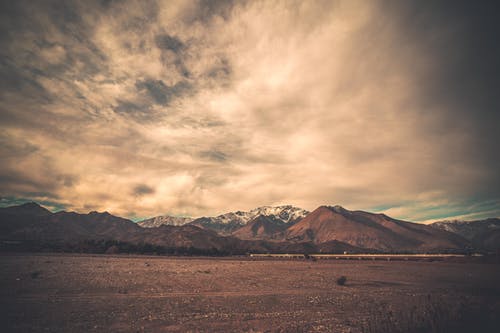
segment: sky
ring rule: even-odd
[[[134,219],[164,214],[180,216],[208,216],[266,205],[291,204],[311,211],[320,205],[340,205],[347,208],[382,212],[397,218],[420,222],[444,219],[475,219],[500,216],[500,94],[500,12],[496,2],[456,1],[98,1],[80,1],[1,1],[0,19],[0,206],[35,200],[54,210],[103,211]]]

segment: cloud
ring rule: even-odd
[[[141,196],[145,195],[154,194],[155,192],[154,188],[144,184],[140,184],[138,185],[137,185],[133,188],[132,193],[136,196]]]
[[[163,105],[168,105],[172,99],[180,95],[184,94],[191,89],[191,85],[185,81],[181,81],[171,86],[167,86],[162,80],[155,80],[147,79],[149,80],[140,81],[136,82],[136,87],[140,92],[145,91],[148,93],[155,103]]]
[[[383,210],[397,217],[419,220],[496,211],[500,195],[499,158],[495,145],[500,139],[494,125],[498,123],[496,91],[498,78],[497,46],[492,46],[495,16],[487,5],[478,5],[478,18],[467,19],[470,5],[459,5],[450,10],[438,4],[399,3],[389,8],[383,2],[341,1],[290,2],[268,1],[139,1],[109,2],[91,1],[68,3],[22,1],[6,5],[1,15],[0,85],[1,153],[0,196],[49,201],[74,210],[104,210],[128,216],[148,216],[163,213],[198,216],[274,204],[294,204],[310,210],[322,204],[341,204],[353,209]]]
[[[155,37],[155,42],[158,48],[166,50],[169,50],[175,53],[179,53],[186,46],[179,39],[174,36],[170,36],[167,34],[160,34]]]

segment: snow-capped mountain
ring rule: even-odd
[[[451,220],[447,220],[435,222],[430,225],[450,232],[457,233],[464,237],[464,238],[471,239],[475,237],[479,234],[484,233],[491,232],[495,230],[500,230],[500,219],[496,218],[490,218],[485,220],[471,221]]]
[[[157,227],[164,224],[171,225],[181,225],[189,223],[214,230],[221,233],[229,233],[246,224],[250,221],[259,216],[271,217],[274,220],[289,224],[296,223],[308,214],[309,212],[300,208],[289,205],[281,206],[264,206],[253,209],[249,211],[241,211],[231,212],[212,217],[203,217],[195,219],[189,218],[183,218],[168,216],[160,216],[139,222],[138,225],[145,227]]]
[[[241,211],[231,212],[214,217],[209,217],[214,223],[225,224],[237,223],[243,225],[247,223],[251,220],[260,215],[268,217],[273,217],[285,223],[292,223],[306,216],[309,212],[297,207],[289,205],[283,206],[264,206],[256,208],[247,212]]]
[[[151,228],[158,227],[162,225],[180,226],[188,223],[194,220],[192,219],[194,218],[185,217],[163,216],[159,216],[151,218],[138,222],[137,224],[142,227],[147,228]]]
[[[232,232],[245,225],[250,221],[259,216],[269,217],[273,221],[285,223],[291,225],[298,222],[310,212],[290,205],[285,205],[283,206],[264,206],[256,208],[247,212],[242,211],[232,212],[213,217],[203,217],[190,222],[201,227],[210,229],[224,235],[232,234]]]
[[[490,218],[485,220],[471,221],[449,220],[434,222],[430,226],[451,232],[459,235],[472,242],[473,245],[478,248],[488,249],[492,249],[494,250],[500,248],[500,219],[496,218]]]
[[[295,223],[299,220],[305,217],[309,212],[303,209],[289,205],[282,206],[265,206],[254,209],[250,211],[250,218],[246,222],[251,220],[260,215],[269,217],[273,216],[278,219],[285,223]]]

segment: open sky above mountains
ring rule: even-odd
[[[2,1],[0,15],[0,206],[34,200],[53,208],[83,211],[98,210],[132,218],[165,214],[197,216],[212,215],[266,205],[290,204],[311,210],[322,204],[340,204],[348,208],[383,212],[397,218],[419,221],[447,218],[475,219],[500,216],[500,101],[498,93],[500,85],[500,12],[496,2],[448,1]]]

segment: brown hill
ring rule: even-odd
[[[151,229],[153,228],[146,229],[136,235],[135,243],[141,241],[170,248],[188,248],[224,250],[228,247],[225,238],[220,236],[215,231],[206,230],[196,226],[187,224],[189,225],[177,226],[173,226],[163,225],[157,228]]]
[[[22,240],[37,241],[72,242],[81,240],[98,239],[111,239],[127,241],[129,237],[141,229],[141,228],[131,221],[126,219],[114,216],[106,212],[102,213],[94,212],[87,214],[80,214],[73,212],[66,212],[64,211],[53,213],[39,206],[39,210],[32,206],[30,211],[18,209],[4,210],[0,210],[0,223],[2,231],[0,238],[4,240]]]
[[[317,253],[329,253],[338,254],[347,253],[351,254],[362,253],[374,253],[379,251],[372,249],[367,249],[359,247],[354,246],[340,241],[334,240],[329,241],[325,242],[315,245]]]
[[[213,231],[217,232],[218,234],[224,236],[228,236],[243,225],[238,220],[226,222],[220,222],[211,218],[207,217],[202,217],[194,220],[188,224],[196,226],[206,230]]]
[[[290,241],[311,241],[316,244],[320,244],[335,240],[357,247],[382,251],[395,252],[407,251],[412,252],[435,251],[453,251],[463,249],[469,245],[468,241],[457,235],[425,225],[393,219],[383,214],[377,214],[360,211],[350,211],[338,206],[321,206],[309,214],[299,222],[286,230],[285,238]]]
[[[283,236],[283,232],[288,226],[287,224],[279,220],[267,216],[259,215],[243,226],[232,233],[233,236],[242,239],[252,240],[259,239],[265,239],[269,240],[274,239],[281,239]]]

